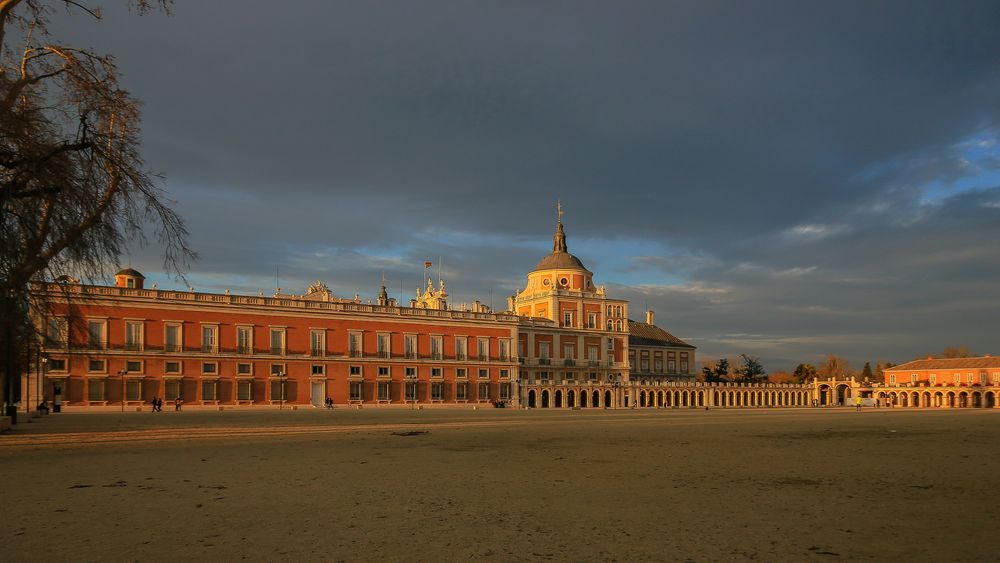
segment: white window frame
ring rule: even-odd
[[[218,339],[219,335],[219,323],[201,323],[201,351],[204,353],[217,353],[219,349],[219,343]]]
[[[280,355],[282,356],[287,354],[287,327],[281,326],[269,326],[269,353],[272,355]],[[275,335],[278,335],[278,344],[277,351],[275,345]]]
[[[254,351],[254,327],[251,325],[237,325],[236,330],[236,339],[237,353],[242,354],[252,354]],[[240,341],[243,339],[243,335],[246,335],[245,343]]]
[[[164,328],[164,352],[171,353],[178,353],[183,351],[183,323],[175,321],[165,321],[163,326]],[[176,342],[172,344],[169,341],[168,334],[170,333],[170,329],[176,329]]]
[[[107,319],[87,318],[87,345],[88,349],[99,350],[107,349]],[[93,325],[99,326],[99,341],[95,343],[92,338],[91,326]]]

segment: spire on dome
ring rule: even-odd
[[[568,252],[567,248],[566,239],[561,218],[564,213],[560,202],[557,201],[557,225],[556,232],[554,236],[553,252]]]

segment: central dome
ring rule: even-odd
[[[535,271],[556,269],[567,270],[581,270],[589,273],[580,260],[568,251],[563,225],[560,220],[557,224],[557,229],[554,237],[553,252],[543,257],[536,266]]]

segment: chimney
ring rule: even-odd
[[[646,324],[649,325],[654,325],[654,311],[652,310],[647,310],[646,313]]]

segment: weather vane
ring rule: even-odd
[[[561,222],[561,218],[564,212],[563,211],[561,204],[561,200],[557,200],[557,222]]]

